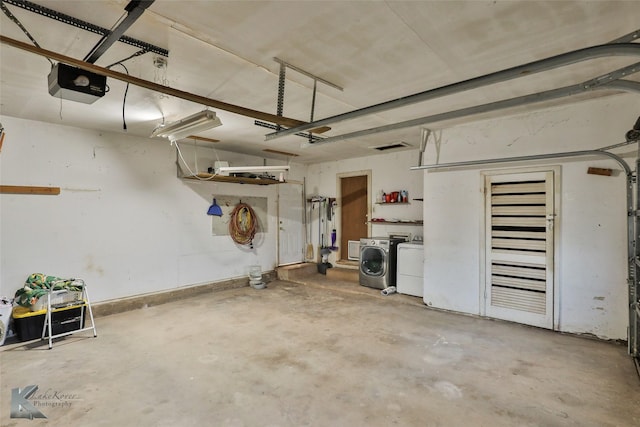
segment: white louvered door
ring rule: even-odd
[[[553,171],[516,174],[492,175],[485,177],[486,217],[486,247],[485,312],[487,316],[545,328],[553,329],[554,227],[554,178]]]

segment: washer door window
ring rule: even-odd
[[[386,253],[383,249],[376,247],[363,247],[360,254],[361,264],[360,268],[365,275],[372,276],[381,276],[385,274],[386,270]]]

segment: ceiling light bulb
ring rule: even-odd
[[[74,85],[80,87],[86,87],[90,85],[90,81],[88,77],[84,75],[78,75],[73,81]]]

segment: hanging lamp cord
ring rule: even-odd
[[[229,230],[232,240],[236,243],[242,245],[247,245],[253,250],[253,239],[257,230],[257,217],[253,209],[247,203],[238,203],[230,214]]]

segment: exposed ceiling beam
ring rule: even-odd
[[[243,116],[274,123],[289,127],[305,125],[307,122],[280,116],[227,103],[166,86],[125,74],[92,64],[48,50],[44,49],[4,36],[0,35],[0,43],[39,55],[101,75],[129,83],[140,87],[186,100],[199,104],[204,105],[233,113]]]

